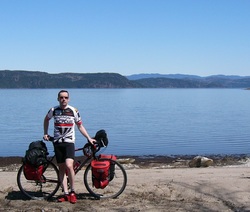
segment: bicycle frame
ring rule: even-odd
[[[87,157],[85,160],[81,161],[80,165],[74,170],[75,172],[75,176],[87,163],[88,165],[88,161],[89,162],[93,159],[93,155],[92,157]],[[75,152],[83,150],[83,148],[77,148],[79,149],[75,149]]]
[[[75,174],[76,175],[87,163],[88,165],[90,161],[94,159],[92,158],[95,158],[94,154],[92,157],[88,157],[84,160],[82,160],[81,159],[80,164],[75,170],[74,168]],[[52,156],[47,158],[48,161],[53,162],[54,158],[55,158],[55,154]],[[83,148],[78,148],[74,150],[76,151],[75,152],[83,150]],[[73,160],[76,161],[76,159]],[[83,157],[85,156],[80,156]]]

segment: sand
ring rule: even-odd
[[[76,176],[76,191],[78,195],[78,201],[75,205],[68,202],[59,203],[54,199],[51,201],[27,200],[21,193],[18,188],[16,181],[17,170],[14,170],[1,168],[0,175],[0,211],[101,211],[158,211],[227,211],[250,211],[250,171],[249,164],[245,163],[240,165],[220,166],[216,165],[208,167],[190,168],[183,163],[180,167],[162,163],[156,165],[151,165],[143,166],[130,164],[125,165],[128,177],[128,183],[124,192],[116,199],[94,200],[89,197],[82,181],[83,177],[83,171]],[[55,197],[61,194],[59,190]],[[21,165],[17,164],[17,168]]]

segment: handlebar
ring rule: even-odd
[[[95,139],[96,143],[95,141],[93,144],[89,142],[85,144],[86,145],[82,148],[76,150],[78,151],[79,150],[83,150],[83,152],[87,151],[87,150],[92,152],[92,153],[95,158],[95,154],[103,147],[107,147],[108,145],[108,141],[109,143],[107,136],[106,131],[102,129],[102,130],[97,131],[95,137],[92,139]],[[47,140],[51,141],[54,141],[54,137],[48,135],[49,139]]]
[[[49,139],[48,141],[54,142],[54,137],[48,135]],[[99,143],[98,142],[94,142],[93,146],[96,146],[94,145]],[[92,144],[89,142],[88,142],[88,143]],[[43,140],[44,140],[44,139],[43,138]]]
[[[104,146],[99,146],[99,144],[97,141],[93,144],[89,142],[88,142],[83,146],[85,147],[77,148],[76,147],[75,151],[83,151],[84,155],[88,157],[93,157],[91,156],[95,157],[95,154]],[[49,139],[45,141],[55,142],[54,141],[54,137],[48,135]]]
[[[49,136],[49,141],[53,142],[54,141],[54,137]]]

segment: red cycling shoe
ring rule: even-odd
[[[70,195],[68,194],[67,194],[63,195],[63,196],[58,198],[57,201],[60,202],[70,201]]]
[[[77,198],[75,192],[71,192],[69,196],[70,196],[70,201],[69,199],[70,203],[75,204],[77,202]]]

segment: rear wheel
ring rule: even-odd
[[[95,188],[94,183],[93,185],[92,175],[91,164],[88,165],[84,173],[84,183],[86,188],[91,195],[99,199],[102,198],[115,198],[119,196],[124,190],[126,186],[127,182],[127,177],[126,172],[122,165],[119,162],[109,159],[108,158],[109,162],[114,164],[114,173],[113,178],[104,189],[99,188]],[[107,159],[99,159],[102,160],[107,160]]]
[[[24,165],[21,166],[18,172],[17,177],[17,183],[20,190],[25,196],[31,199],[34,199],[47,200],[53,196],[58,190],[60,186],[59,173],[59,172],[55,164],[49,161],[45,168],[45,170],[42,176],[41,180],[28,180],[25,178],[24,171]]]

